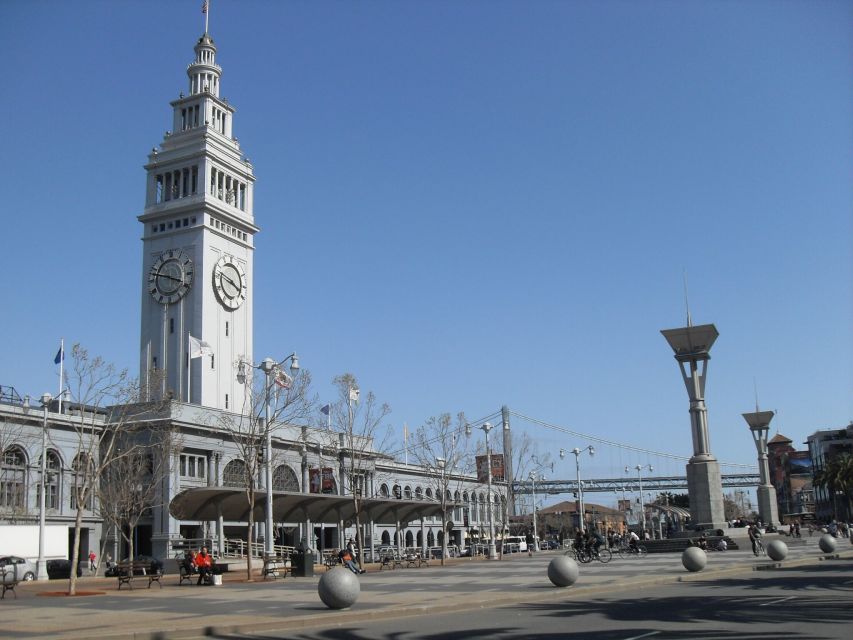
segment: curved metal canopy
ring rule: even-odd
[[[227,521],[248,522],[250,509],[245,488],[202,487],[183,490],[170,501],[169,511],[172,516],[181,520],[216,520],[221,516]],[[301,522],[307,520],[318,523],[354,520],[355,512],[352,496],[346,496],[278,491],[272,493],[273,505],[273,521],[278,522]],[[404,524],[430,516],[442,516],[441,503],[404,500],[361,498],[361,520],[367,521]],[[258,489],[255,493],[254,521],[262,521],[265,516],[267,493]],[[456,505],[448,505],[449,509]]]

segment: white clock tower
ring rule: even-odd
[[[220,97],[221,67],[215,63],[216,46],[208,33],[204,33],[195,46],[195,60],[188,66],[189,92],[171,103],[173,110],[172,130],[167,132],[160,146],[149,154],[145,209],[138,219],[143,225],[143,252],[140,379],[153,397],[171,396],[178,400],[214,408],[239,411],[244,389],[236,380],[237,362],[252,360],[253,238],[257,230],[253,214],[253,170],[232,134],[234,107]],[[189,349],[190,336],[207,344],[203,349]]]

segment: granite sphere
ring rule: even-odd
[[[548,566],[547,574],[549,579],[555,586],[562,587],[566,587],[570,586],[576,582],[579,576],[579,569],[577,564],[574,559],[564,555],[560,555],[552,559]]]
[[[826,553],[831,553],[835,551],[837,546],[836,539],[832,535],[827,533],[819,538],[819,546],[822,551]]]
[[[775,561],[780,561],[785,559],[788,554],[788,546],[784,541],[778,539],[769,541],[766,547],[766,550],[768,557]]]
[[[689,547],[682,553],[682,564],[689,572],[698,572],[704,569],[707,564],[707,556],[705,551],[698,547]]]
[[[346,609],[353,605],[357,600],[360,594],[360,582],[357,576],[347,568],[341,567],[336,567],[323,574],[318,582],[318,594],[323,603],[331,609]]]

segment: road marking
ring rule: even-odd
[[[646,638],[652,636],[657,635],[661,632],[659,631],[655,631],[637,636],[629,637],[631,638],[627,638],[624,640],[638,640],[642,638]]]
[[[767,606],[772,604],[776,604],[790,600],[795,598],[795,596],[791,596],[787,597],[759,604],[758,606]]]

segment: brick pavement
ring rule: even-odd
[[[707,569],[694,575],[683,570],[679,554],[651,555],[644,559],[615,559],[609,564],[580,565],[580,580],[570,589],[555,589],[547,579],[547,564],[558,552],[541,552],[531,559],[524,553],[495,562],[479,559],[456,559],[443,568],[436,562],[429,567],[384,571],[372,570],[360,578],[362,592],[356,604],[348,611],[329,611],[317,597],[317,576],[313,578],[289,578],[248,583],[240,574],[227,575],[222,587],[178,586],[178,575],[164,575],[162,590],[156,586],[117,591],[115,579],[82,577],[78,590],[101,591],[102,595],[70,597],[43,595],[48,591],[57,591],[68,584],[60,581],[22,584],[17,588],[18,598],[0,601],[0,638],[57,638],[63,640],[122,638],[156,639],[203,637],[209,629],[222,633],[257,632],[343,624],[385,617],[418,615],[541,600],[590,597],[601,590],[635,592],[645,585],[671,583],[680,580],[700,580],[746,571],[770,562],[766,559],[756,559],[747,551],[709,553]],[[814,543],[792,546],[783,567],[817,562],[821,556],[815,538]],[[843,557],[853,558],[853,550],[848,543],[838,545]]]

